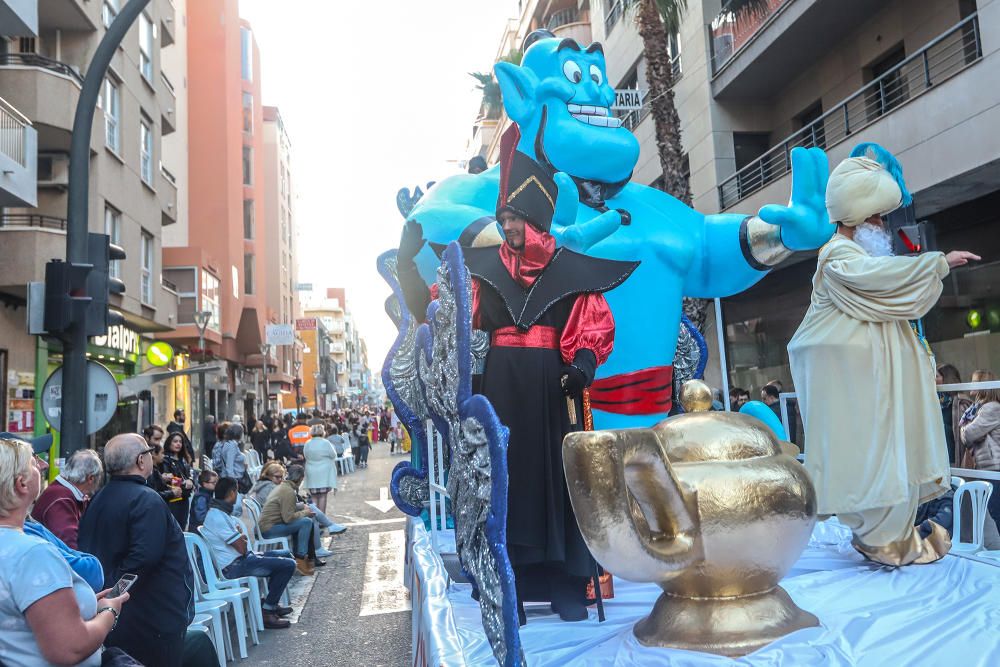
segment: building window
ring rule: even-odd
[[[909,88],[907,79],[897,67],[901,63],[905,60],[905,49],[901,43],[865,69],[865,80],[869,82],[879,80],[879,84],[871,88],[866,94],[867,113],[869,120],[873,120],[901,105],[909,99]]]
[[[244,294],[251,295],[255,293],[254,274],[254,255],[250,254],[244,254]]]
[[[102,8],[102,18],[103,24],[106,28],[110,27],[117,15],[119,10],[119,0],[104,0]]]
[[[253,95],[249,92],[242,92],[242,99],[243,125],[243,131],[246,133],[253,133]]]
[[[204,311],[209,311],[211,314],[207,327],[215,331],[220,331],[221,312],[220,307],[220,282],[218,278],[206,271],[202,271],[201,292],[201,309]]]
[[[253,183],[253,148],[249,146],[243,146],[242,159],[242,164],[243,184],[250,187]]]
[[[196,311],[198,295],[197,290],[197,269],[190,267],[176,268],[164,269],[163,274],[164,280],[172,284],[178,295],[177,325],[191,325],[195,324],[194,315]]]
[[[105,132],[106,146],[116,153],[120,153],[120,89],[117,83],[108,78],[105,82],[102,98],[102,102],[105,118]]]
[[[153,183],[153,135],[150,122],[144,118],[140,122],[140,175],[143,182],[152,187]]]
[[[249,240],[254,240],[255,224],[254,200],[243,200],[243,215],[244,239]]]
[[[121,213],[109,205],[105,205],[105,233],[109,238],[111,243],[116,245],[121,246]],[[112,260],[109,265],[109,277],[121,279],[121,260]]]
[[[822,100],[816,102],[805,110],[796,116],[794,120],[801,132],[797,144],[806,147],[818,147],[822,149],[826,149],[825,124],[820,120],[823,114]]]
[[[139,17],[139,48],[140,52],[139,65],[140,71],[147,81],[151,83],[153,75],[153,67],[152,60],[154,37],[154,30],[153,23],[143,12]]]
[[[140,297],[142,303],[148,305],[154,305],[153,283],[154,265],[154,254],[155,240],[153,235],[143,230],[141,237],[141,274]]]
[[[246,28],[241,28],[241,67],[242,79],[246,81],[253,81],[252,43],[252,34],[250,30]]]

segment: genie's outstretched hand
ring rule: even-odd
[[[827,213],[825,199],[829,170],[827,157],[823,149],[797,147],[791,151],[792,173],[792,193],[788,207],[777,205],[766,205],[760,209],[758,217],[765,222],[781,227],[781,242],[788,250],[801,251],[818,248],[829,240],[836,228],[830,221]]]
[[[622,214],[615,210],[606,211],[584,222],[576,222],[580,204],[577,186],[571,177],[562,171],[553,175],[558,188],[551,229],[551,233],[559,244],[577,252],[586,252],[590,247],[614,233],[624,223]]]

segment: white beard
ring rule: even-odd
[[[887,257],[893,255],[892,242],[892,238],[888,231],[883,227],[869,223],[863,223],[855,229],[853,240],[864,249],[867,253],[873,257]]]

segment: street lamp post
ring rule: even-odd
[[[199,411],[198,419],[196,421],[198,425],[197,435],[199,446],[203,450],[204,443],[203,441],[205,418],[206,403],[205,388],[205,372],[204,368],[205,356],[205,332],[208,325],[212,318],[213,313],[210,311],[199,311],[194,313],[194,320],[199,333],[199,346],[200,360],[202,368],[198,371],[199,385],[199,399],[198,403]],[[192,439],[196,434],[192,432]]]
[[[319,378],[321,377],[321,373],[318,370],[313,373],[314,383],[314,409],[318,410],[320,409],[319,398]]]
[[[261,370],[261,395],[259,411],[261,415],[270,409],[269,390],[267,376],[268,372],[270,351],[271,345],[267,343],[263,343],[259,345],[260,352],[263,358],[263,362]]]
[[[293,384],[294,384],[296,395],[296,413],[301,412],[301,379],[299,376],[299,372],[303,363],[297,359],[293,361],[293,367],[295,375]]]

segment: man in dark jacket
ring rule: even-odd
[[[138,434],[124,434],[113,437],[104,450],[105,465],[112,480],[92,500],[80,524],[79,539],[80,549],[97,557],[102,564],[106,585],[113,585],[124,573],[135,574],[138,578],[130,590],[130,604],[123,610],[115,631],[108,636],[105,645],[119,647],[147,667],[179,667],[181,663],[185,632],[194,615],[193,600],[193,573],[187,558],[183,535],[167,506],[145,482],[153,471],[152,449]]]

